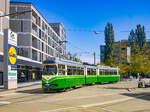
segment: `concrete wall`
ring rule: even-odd
[[[9,18],[7,17],[1,17],[0,20],[0,52],[3,52],[3,39],[4,37],[3,30],[9,28]],[[0,0],[0,15],[4,15],[9,13],[9,0]]]
[[[0,11],[4,12],[6,14],[10,13],[9,12],[9,0],[0,0]]]

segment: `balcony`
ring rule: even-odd
[[[32,60],[38,61],[37,60],[37,51],[33,50],[32,51]]]
[[[34,29],[32,29],[32,34],[38,37],[38,32]]]
[[[32,17],[32,21],[36,26],[37,21],[36,23],[36,19],[33,15]]]
[[[32,47],[37,48],[38,50],[38,46],[37,39],[35,37],[32,37]]]

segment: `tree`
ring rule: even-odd
[[[118,66],[120,69],[120,75],[123,76],[128,76],[130,69],[130,65],[126,64],[119,64],[119,66]]]
[[[131,72],[135,74],[139,73],[145,75],[149,73],[150,73],[150,68],[149,67],[150,65],[150,61],[147,55],[144,54],[146,53],[140,52],[138,53],[133,55],[131,59],[130,70]]]
[[[142,28],[140,24],[138,24],[136,29],[135,30],[134,32],[133,28],[130,32],[129,38],[128,39],[130,43],[131,48],[131,52],[135,54],[135,50],[138,50],[134,48],[136,47],[140,50],[142,50],[144,46],[145,48],[146,42],[146,37],[144,25]]]
[[[111,65],[108,63],[110,59],[112,56],[113,45],[114,39],[114,34],[113,25],[111,23],[107,23],[107,25],[106,25],[104,33],[105,33],[105,43],[106,45],[104,55],[104,60],[107,65]]]
[[[133,29],[130,31],[130,34],[128,40],[131,47],[131,52],[134,52],[135,51],[134,47],[135,49],[134,45],[135,47],[136,39],[136,35]]]
[[[66,59],[78,62],[80,62],[82,61],[75,56],[77,56],[76,52],[75,54],[71,54],[69,51],[66,56]]]
[[[137,29],[135,30],[136,38],[136,42],[140,50],[142,50],[143,47],[146,42],[146,37],[144,25],[143,27],[141,27],[140,23],[138,26],[137,24]]]

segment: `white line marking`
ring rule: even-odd
[[[100,109],[107,111],[108,112],[114,112],[114,111],[103,108]]]
[[[146,96],[144,95],[140,95],[138,96],[133,98],[133,97],[126,98],[122,99],[115,100],[103,102],[92,104],[82,105],[79,107],[83,107],[84,108],[98,106],[108,104],[121,102],[133,99],[140,97]]]
[[[41,111],[39,112],[56,112],[61,110],[74,109],[76,107],[67,107],[65,108],[61,108],[53,110]]]
[[[119,95],[122,93],[126,93],[125,92],[121,92],[119,93],[115,93],[109,94],[99,95],[87,96],[83,96],[71,98],[71,100],[83,99],[90,98],[99,97],[106,96]],[[66,99],[68,98],[62,98],[55,100],[56,101],[68,100]],[[37,102],[37,100],[35,101],[30,101],[27,103],[32,103]],[[43,102],[44,101],[40,101],[41,103],[45,103],[45,101]],[[51,101],[46,101],[49,103]],[[51,102],[53,102],[52,100]],[[24,101],[23,103],[25,103]]]
[[[4,101],[0,101],[0,104],[10,104],[12,102]]]
[[[8,94],[0,95],[2,97],[6,96],[10,96],[19,95],[23,93],[10,93]]]

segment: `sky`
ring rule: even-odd
[[[137,24],[140,24],[145,26],[146,33],[147,39],[150,39],[150,0],[10,0],[12,1],[16,1],[31,2],[35,6],[48,22],[59,22],[63,23],[66,31],[66,37],[68,42],[67,45],[67,52],[72,52],[70,53],[74,54],[83,61],[86,61],[90,63],[93,63],[93,55],[95,51],[96,53],[96,59],[98,63],[100,60],[100,45],[106,44],[105,43],[104,38],[104,33],[105,25],[109,22],[113,24],[115,35],[115,41],[118,41],[124,39],[128,39],[130,29],[135,29]],[[94,31],[100,32],[98,33],[100,34],[95,35]]]

